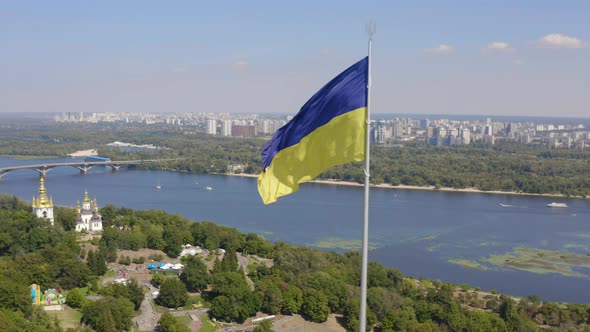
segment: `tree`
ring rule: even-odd
[[[409,321],[415,319],[414,313],[411,308],[407,308],[404,310],[395,310],[391,309],[384,315],[381,321],[381,327],[382,331],[386,332],[395,331],[403,331],[407,330],[407,326]]]
[[[31,301],[28,295],[30,293],[27,288],[27,287],[22,284],[3,276],[0,273],[0,299],[2,299],[0,302],[0,309],[5,309],[22,312],[26,315],[31,313]]]
[[[227,272],[225,273],[219,273],[212,275],[212,291],[213,295],[227,295],[225,296],[241,293],[245,291],[250,291],[250,287],[242,275],[237,272]]]
[[[307,273],[301,282],[303,284],[302,288],[312,288],[317,290],[321,290],[328,300],[328,306],[332,312],[342,312],[344,306],[348,300],[349,296],[345,282],[342,280],[334,277],[327,272],[319,271]]]
[[[283,294],[283,301],[282,312],[286,314],[291,314],[299,312],[303,302],[303,292],[297,287],[293,285],[289,285],[287,289]]]
[[[222,295],[214,298],[211,303],[211,313],[212,317],[226,321],[231,321],[234,316],[234,309],[231,300],[226,296]]]
[[[513,304],[512,300],[508,297],[504,296],[501,296],[500,301],[501,299],[501,302],[499,310],[500,317],[507,322],[509,322],[514,314]]]
[[[164,313],[158,322],[160,332],[190,332],[190,329],[179,321],[173,316],[169,313]]]
[[[179,279],[175,278],[165,278],[160,287],[159,294],[156,299],[156,303],[163,306],[170,308],[175,308],[184,306],[188,300],[188,296],[187,292],[186,287]]]
[[[25,317],[22,312],[5,309],[0,309],[0,331],[24,331],[47,332],[51,332],[62,331],[58,321],[51,319],[47,313],[38,307],[34,307],[31,314]]]
[[[131,300],[131,301],[134,305],[134,310],[139,310],[140,307],[145,297],[144,289],[138,284],[137,280],[133,279],[130,279],[127,283],[126,287],[127,287],[129,296],[127,298]]]
[[[253,292],[248,290],[237,294],[230,298],[232,302],[235,312],[233,319],[234,320],[241,323],[245,321],[248,318],[255,315],[258,310],[259,312],[261,304],[259,297]]]
[[[501,295],[501,302],[499,310],[500,316],[506,323],[509,329],[513,331],[521,331],[526,332],[533,331],[537,331],[538,329],[532,320],[526,317],[524,317],[514,308],[513,304],[512,299],[507,296]]]
[[[87,265],[90,270],[94,275],[101,276],[105,274],[107,270],[106,259],[103,253],[100,250],[96,252],[94,251],[89,251],[87,255]]]
[[[272,315],[277,314],[280,312],[283,305],[283,293],[279,287],[280,280],[276,280],[270,278],[260,281],[256,287],[260,297],[262,301],[261,311]]]
[[[178,228],[173,225],[168,225],[164,230],[163,234],[163,238],[166,244],[165,251],[168,256],[172,258],[178,257],[182,249],[183,241],[182,233]]]
[[[317,291],[314,289],[305,290],[304,299],[301,310],[303,315],[305,319],[315,322],[320,323],[325,321],[328,317],[330,313],[330,309],[328,305],[328,299],[322,291]]]
[[[155,272],[153,272],[152,275],[151,284],[155,287],[160,287],[165,278],[164,277],[162,274]]]
[[[224,255],[223,259],[221,261],[220,268],[221,272],[234,272],[238,270],[238,264],[237,253],[233,250],[228,250]]]
[[[344,315],[346,321],[347,327],[347,331],[355,332],[359,330],[360,303],[360,301],[352,300],[347,302],[345,306]],[[372,330],[373,326],[377,320],[376,315],[367,307],[366,316],[366,330],[368,331]]]
[[[410,307],[405,299],[396,292],[395,289],[378,287],[368,288],[367,297],[367,304],[373,313],[374,312],[378,319],[381,320],[390,309],[400,309],[404,307]]]
[[[263,257],[267,257],[272,251],[273,246],[270,242],[264,239],[258,235],[254,233],[250,233],[246,235],[244,247],[244,253],[256,255]]]
[[[142,287],[138,283],[135,279],[130,279],[126,284],[112,283],[105,287],[100,290],[100,294],[111,296],[115,298],[123,297],[129,299],[134,305],[134,309],[137,310],[140,308],[141,304],[144,299],[145,295]]]
[[[75,228],[76,224],[76,219],[77,215],[75,210],[71,208],[58,207],[54,207],[55,214],[56,218],[56,224],[61,223],[65,231],[69,231]]]
[[[190,256],[187,261],[184,269],[180,276],[181,279],[185,284],[188,290],[192,292],[201,291],[207,288],[209,281],[209,275],[207,265],[197,256]]]
[[[117,332],[116,324],[112,315],[111,311],[107,310],[103,311],[101,311],[99,315],[95,321],[95,325],[94,327],[97,332]]]
[[[54,264],[58,265],[58,271],[56,277],[58,284],[64,289],[71,289],[75,287],[82,287],[86,286],[88,282],[92,279],[91,272],[88,267],[78,260],[74,259],[70,259],[59,262],[55,262]]]
[[[274,330],[272,328],[272,320],[268,319],[266,319],[257,324],[253,331],[254,332],[274,332]]]
[[[82,308],[82,322],[87,324],[98,331],[106,331],[129,330],[133,324],[131,319],[134,313],[133,303],[125,297],[115,298],[107,296],[94,302],[88,300]],[[112,321],[114,323],[115,329],[113,329]]]
[[[73,289],[72,289],[67,293],[66,302],[67,305],[73,308],[81,308],[85,301],[85,299],[80,289],[79,288],[75,288]]]
[[[225,273],[217,273],[212,276],[212,284],[213,290],[210,295],[214,296],[211,307],[212,316],[215,318],[230,321],[235,321],[242,322],[249,317],[254,315],[261,307],[260,299],[255,293],[251,291],[243,276],[237,272],[227,272]]]

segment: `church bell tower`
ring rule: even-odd
[[[48,198],[45,186],[45,181],[44,177],[40,177],[40,184],[39,188],[38,197],[33,196],[32,206],[33,212],[38,218],[43,218],[49,220],[52,226],[54,225],[53,202],[52,198]]]

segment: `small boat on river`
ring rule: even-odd
[[[566,208],[568,207],[566,203],[561,203],[554,202],[547,204],[547,207],[556,208]]]

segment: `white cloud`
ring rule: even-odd
[[[554,48],[581,48],[586,46],[584,42],[580,39],[575,37],[569,36],[564,35],[559,33],[553,33],[547,35],[533,43],[541,47]]]
[[[524,61],[519,59],[514,59],[513,61],[512,59],[512,64],[516,65],[520,65],[524,64]]]
[[[454,51],[453,47],[449,46],[451,45],[444,44],[442,44],[438,46],[433,48],[425,49],[424,51],[427,53],[434,54],[438,54],[445,55],[453,53]]]
[[[484,54],[488,54],[507,53],[514,52],[516,49],[507,43],[505,42],[494,42],[487,45],[480,50]]]

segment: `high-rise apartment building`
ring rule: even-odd
[[[222,133],[220,133],[224,136],[231,136],[232,132],[231,133],[232,127],[232,120],[223,120],[222,127]]]
[[[208,119],[206,123],[207,123],[207,126],[206,133],[210,135],[216,135],[217,133],[217,121],[214,119]]]

